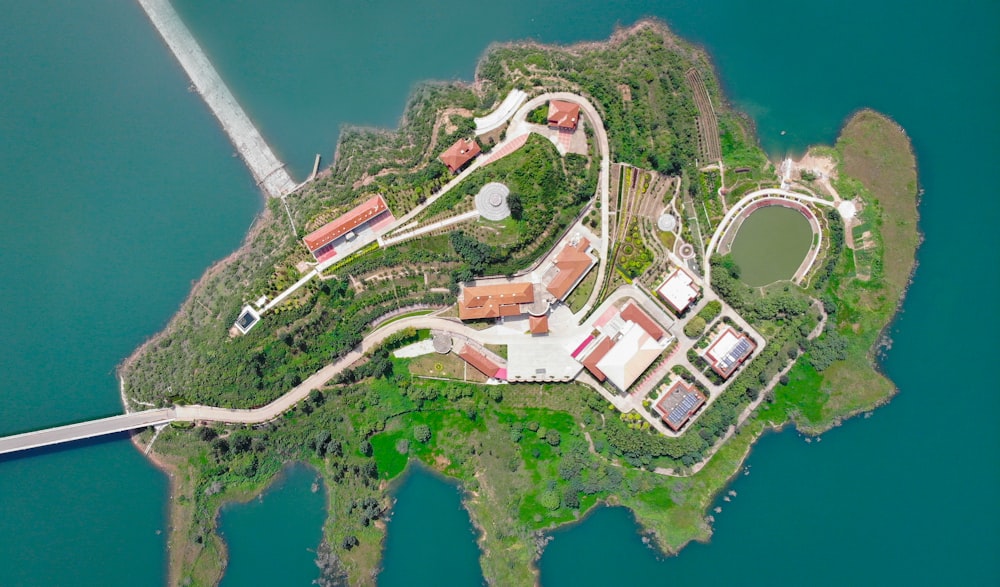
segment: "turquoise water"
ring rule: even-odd
[[[484,6],[441,0],[416,4],[182,0],[177,6],[261,129],[301,178],[318,151],[329,159],[339,126],[347,122],[392,126],[401,115],[407,91],[418,79],[470,79],[477,56],[493,41],[531,37],[551,43],[605,38],[616,23],[656,14],[710,51],[731,99],[754,116],[764,147],[778,156],[833,139],[842,121],[856,108],[870,104],[903,123],[916,145],[924,196],[921,226],[927,236],[914,286],[892,334],[895,342],[883,366],[903,391],[890,405],[806,444],[793,431],[767,436],[750,456],[751,474],[734,482],[739,495],[718,516],[713,541],[661,562],[640,543],[627,513],[611,509],[557,535],[540,561],[543,585],[606,584],[622,580],[618,560],[634,562],[628,581],[710,583],[996,584],[1000,579],[997,485],[1000,480],[997,388],[973,349],[989,349],[1000,318],[989,294],[1000,286],[995,266],[1000,243],[992,224],[1000,205],[989,189],[989,163],[1000,158],[1000,79],[998,75],[1000,4],[980,1],[955,5],[913,2],[805,4],[782,0],[759,2],[514,2]],[[0,197],[1,343],[0,434],[115,413],[120,409],[113,365],[167,322],[203,269],[236,247],[260,205],[260,197],[224,135],[133,2],[70,3],[4,1],[0,30]],[[167,481],[121,438],[0,460],[0,585],[128,585],[164,582]],[[432,530],[440,548],[456,553],[451,565],[476,565],[466,521],[457,520]],[[399,509],[454,491],[434,486],[411,495],[401,489]],[[312,538],[322,517],[318,514],[294,530]],[[267,538],[267,526],[250,530],[246,540]],[[237,543],[244,533],[232,528],[226,538]],[[958,324],[959,339],[939,327]],[[302,575],[316,571],[302,560]]]
[[[419,466],[411,466],[405,474],[400,485],[393,494],[397,502],[387,526],[387,535],[384,551],[383,569],[378,578],[379,587],[436,587],[442,585],[458,585],[469,586],[485,584],[478,563],[478,550],[475,543],[476,533],[466,510],[462,507],[460,490],[456,485]]]
[[[147,337],[161,329],[205,267],[237,246],[261,203],[248,174],[196,94],[188,94],[186,78],[149,30],[142,12],[131,2],[74,3],[44,1],[4,2],[0,28],[0,201],[0,333],[0,435],[121,412],[114,366]],[[168,482],[122,435],[0,459],[0,586],[161,584],[165,579]]]
[[[295,465],[285,469],[274,483],[258,498],[244,504],[231,504],[223,508],[220,517],[219,528],[229,550],[229,561],[221,587],[236,587],[262,585],[308,585],[320,575],[315,563],[316,549],[322,538],[322,523],[325,518],[326,501],[317,472],[303,465]]]

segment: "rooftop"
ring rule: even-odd
[[[630,321],[636,323],[655,340],[661,340],[667,332],[633,300],[630,299],[621,309],[620,315],[623,320]]]
[[[549,332],[549,323],[547,314],[542,316],[529,316],[529,325],[531,334],[545,334]]]
[[[686,310],[691,303],[698,295],[699,291],[690,274],[678,266],[667,278],[657,290],[657,292],[663,300],[667,302],[676,312],[680,313]]]
[[[388,209],[387,205],[381,195],[377,195],[304,237],[303,241],[310,251],[315,251],[330,243],[376,217]]]
[[[534,288],[532,283],[528,282],[519,283],[507,283],[494,285],[463,287],[458,299],[459,316],[462,320],[466,320],[518,315],[522,313],[520,304],[530,304],[534,302]]]
[[[752,339],[728,326],[705,351],[705,356],[709,361],[713,369],[722,377],[727,378],[734,372],[737,367],[751,355],[756,345]]]
[[[624,391],[628,389],[656,359],[663,351],[666,345],[661,345],[644,329],[634,322],[625,327],[621,336],[605,356],[596,365],[615,386]]]
[[[614,340],[606,336],[599,340],[592,350],[582,361],[583,366],[595,376],[600,381],[604,382],[607,378],[606,374],[598,367],[598,363],[604,358],[615,344]]]
[[[461,138],[439,156],[439,158],[452,172],[456,172],[482,151],[477,141],[473,139]]]
[[[488,357],[481,351],[466,343],[459,352],[459,356],[469,364],[481,372],[488,377],[495,378],[501,369],[501,366]]]
[[[548,122],[549,126],[568,129],[574,129],[578,126],[580,106],[577,104],[570,102],[558,100],[553,100],[549,101]]]
[[[567,243],[558,254],[554,260],[554,264],[558,271],[545,288],[556,298],[562,301],[568,295],[586,274],[590,268],[596,264],[596,260],[587,253],[591,242],[585,238],[579,238],[578,242],[574,245]]]
[[[664,422],[674,431],[678,431],[705,402],[706,398],[702,393],[682,380],[677,380],[655,405],[655,409],[661,416]]]

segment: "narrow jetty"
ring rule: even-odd
[[[183,68],[225,131],[250,170],[257,183],[266,194],[273,197],[283,196],[294,190],[296,184],[237,101],[168,0],[137,0]]]

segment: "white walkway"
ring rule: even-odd
[[[259,186],[271,197],[280,197],[293,191],[296,185],[221,78],[203,51],[173,8],[168,0],[138,0],[140,4],[215,116],[246,163]]]

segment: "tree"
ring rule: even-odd
[[[561,436],[559,432],[555,429],[551,429],[547,431],[545,436],[546,440],[550,445],[554,447],[559,445],[561,441]]]
[[[229,442],[224,438],[216,438],[212,443],[212,447],[215,453],[219,456],[223,456],[227,454],[230,449]]]
[[[373,452],[373,448],[371,443],[367,439],[360,442],[360,452],[365,456],[371,456]]]
[[[417,441],[426,444],[430,440],[432,435],[429,426],[423,424],[419,424],[414,429],[414,436]]]
[[[243,453],[250,450],[252,443],[252,438],[246,431],[238,431],[231,434],[230,441],[231,449],[237,453]]]
[[[202,426],[197,429],[197,434],[200,440],[204,441],[209,442],[215,439],[218,435],[216,431],[212,428],[206,426]]]
[[[828,368],[834,362],[838,360],[843,360],[847,358],[847,352],[848,342],[846,338],[834,330],[827,332],[819,338],[810,342],[808,346],[809,360],[813,367],[818,371],[822,371]]]
[[[516,220],[521,220],[523,216],[523,203],[520,195],[516,193],[510,193],[507,198],[507,203],[511,213],[511,216]]]
[[[684,328],[685,335],[693,339],[698,337],[703,333],[706,326],[706,321],[699,315],[697,315],[688,321]]]
[[[349,535],[344,537],[341,544],[341,548],[345,550],[350,550],[359,545],[359,541],[357,537],[353,535]]]
[[[567,488],[564,493],[562,500],[563,504],[568,508],[573,509],[579,508],[580,504],[579,497],[577,491],[571,488]]]

